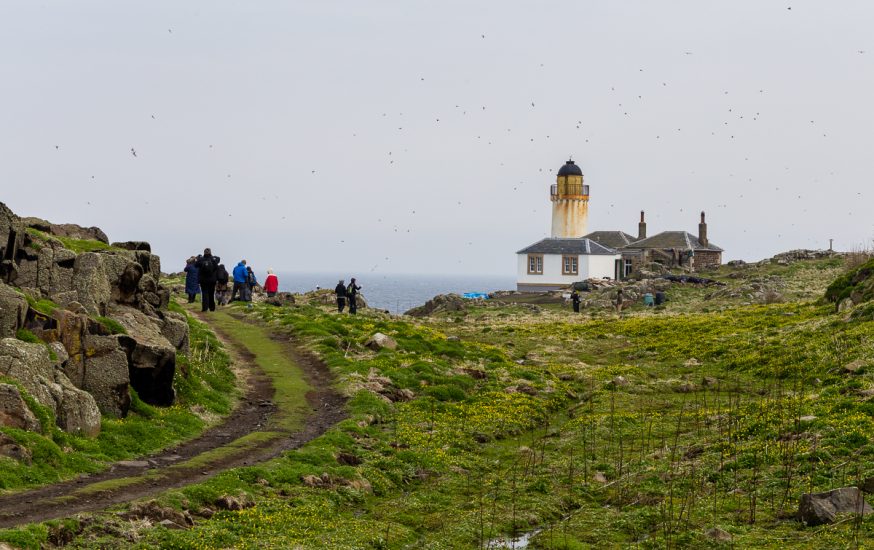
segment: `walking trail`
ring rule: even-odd
[[[244,320],[240,314],[226,309],[200,316],[215,331],[234,361],[238,375],[244,378],[247,388],[236,409],[223,421],[196,438],[139,460],[117,462],[102,472],[55,484],[0,496],[0,529],[65,517],[78,513],[96,511],[202,481],[228,469],[266,461],[287,450],[297,448],[321,434],[344,417],[344,399],[331,388],[331,378],[327,367],[312,355],[298,348],[290,341],[271,334],[264,326]]]

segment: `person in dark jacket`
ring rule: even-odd
[[[216,307],[215,300],[215,292],[217,279],[218,267],[220,264],[220,258],[212,255],[210,248],[206,248],[202,256],[198,258],[195,264],[198,269],[199,281],[202,292],[202,312],[215,311]]]
[[[251,302],[252,300],[254,289],[258,286],[258,282],[256,278],[255,274],[252,268],[247,266],[247,273],[246,288],[247,292],[245,301]]]
[[[346,291],[349,307],[349,313],[353,315],[357,313],[357,299],[358,291],[362,288],[356,284],[356,279],[352,277],[350,283],[347,288]]]
[[[245,297],[244,290],[246,287],[247,277],[246,260],[242,259],[233,270],[233,287],[231,301],[236,300],[239,292],[239,300],[243,302]]]
[[[197,259],[192,255],[186,262],[184,270],[186,274],[185,291],[188,297],[188,303],[192,303],[195,301],[196,295],[200,293],[199,277],[198,270],[195,264]]]
[[[229,275],[223,263],[218,266],[216,289],[215,295],[217,304],[223,306],[228,304],[230,297],[230,289],[228,285],[229,281]]]
[[[573,307],[573,311],[576,313],[580,313],[580,295],[578,291],[574,289],[571,294],[571,299]]]
[[[340,280],[335,288],[336,300],[337,302],[338,312],[342,313],[345,307],[346,301],[346,288],[344,280]]]

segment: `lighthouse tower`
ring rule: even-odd
[[[568,160],[558,171],[555,184],[551,185],[550,192],[552,204],[552,226],[551,237],[556,238],[577,238],[587,234],[587,225],[589,194],[589,186],[583,184],[583,173],[573,160]]]

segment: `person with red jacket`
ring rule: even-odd
[[[274,297],[278,291],[278,278],[272,269],[267,269],[268,274],[265,280],[263,287],[266,292],[268,297]]]

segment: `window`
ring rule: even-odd
[[[632,273],[633,269],[633,263],[631,259],[625,259],[624,274],[625,277],[627,277]]]
[[[578,256],[562,256],[562,275],[578,275]]]
[[[528,257],[528,274],[543,274],[543,255],[529,254]]]

